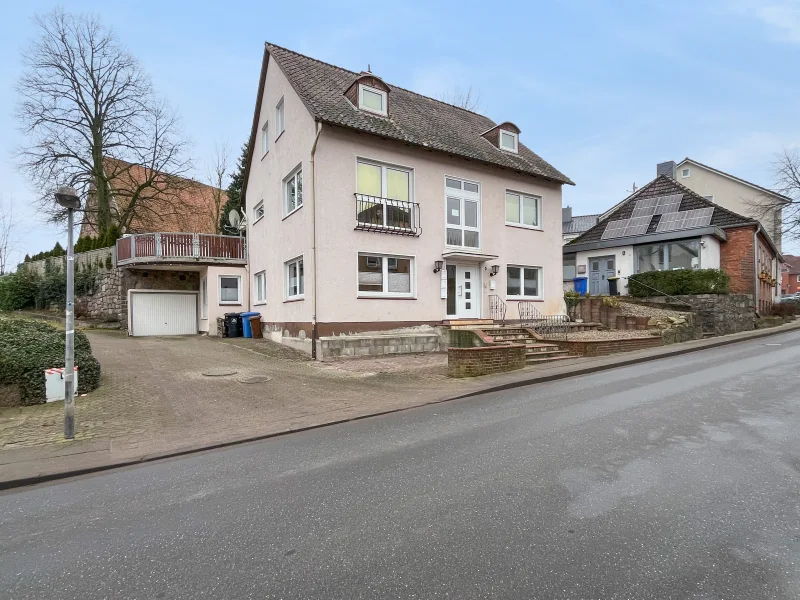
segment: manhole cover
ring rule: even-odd
[[[272,378],[268,376],[250,376],[252,377],[240,378],[237,380],[241,383],[248,384],[254,384],[266,382],[270,381]]]
[[[228,376],[233,375],[237,373],[237,371],[230,368],[221,367],[217,368],[213,368],[202,372],[202,375],[212,377]]]

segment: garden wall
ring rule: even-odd
[[[526,366],[526,346],[521,344],[498,345],[491,346],[481,346],[462,348],[452,347],[448,349],[448,376],[453,377],[470,377],[505,372],[520,369]]]
[[[682,303],[689,304],[700,325],[705,332],[715,335],[726,335],[743,331],[753,330],[755,326],[755,309],[752,296],[748,294],[703,294],[699,295],[683,295],[671,297],[660,296],[640,298],[635,301],[648,305],[659,306],[676,304],[676,300]]]

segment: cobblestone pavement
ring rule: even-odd
[[[99,389],[76,400],[77,440],[110,439],[114,453],[151,454],[254,436],[366,414],[401,408],[457,392],[468,383],[445,378],[446,356],[340,361],[332,363],[314,363],[292,350],[266,340],[227,340],[197,336],[132,338],[115,331],[91,331],[87,333],[104,372]],[[63,402],[35,406],[0,409],[0,450],[62,444]],[[234,376],[203,377],[203,370],[227,366],[238,371]],[[240,381],[258,375],[270,377],[270,381],[248,384]]]

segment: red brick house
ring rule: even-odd
[[[781,289],[781,295],[787,295],[800,293],[800,257],[792,255],[784,255],[784,262],[782,270]]]
[[[758,311],[764,314],[778,297],[781,289],[781,266],[783,259],[769,235],[758,221],[719,206],[666,175],[661,175],[627,198],[596,225],[563,247],[564,263],[574,267],[578,276],[587,278],[587,290],[594,295],[609,294],[609,278],[617,277],[618,294],[627,294],[627,278],[632,274],[656,270],[720,268],[730,276],[732,293],[752,295]]]

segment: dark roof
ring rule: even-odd
[[[566,222],[562,222],[562,234],[578,234],[586,231],[597,223],[600,215],[598,214],[594,214],[590,215],[576,215],[572,217],[571,221]]]
[[[267,42],[266,50],[275,60],[313,117],[322,122],[349,128],[515,170],[561,183],[574,184],[571,180],[521,143],[518,154],[502,151],[481,135],[498,125],[487,117],[389,84],[389,117],[372,115],[353,106],[344,94],[360,74],[305,56]]]
[[[721,228],[756,223],[754,219],[740,215],[711,202],[666,175],[661,175],[630,196],[627,200],[605,219],[568,244],[573,245],[599,241],[609,221],[630,218],[637,200],[674,194],[683,194],[679,210],[684,211],[713,207],[714,209],[710,225]],[[652,219],[646,234],[655,233],[661,215],[655,215]],[[637,236],[633,236],[624,243],[625,238],[619,238],[621,244],[628,243]]]
[[[790,274],[800,274],[800,257],[793,255],[783,255],[784,260],[787,266],[787,272]]]
[[[689,162],[715,173],[720,174],[744,184],[760,190],[765,193],[778,197],[788,202],[794,202],[791,198],[775,191],[745,180],[715,168],[702,163],[686,156],[677,166],[679,166],[686,162]]]

